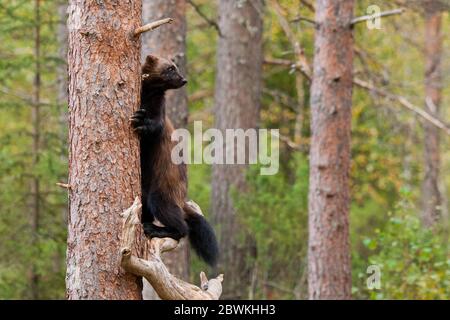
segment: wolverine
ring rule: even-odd
[[[199,256],[211,266],[216,264],[218,257],[218,245],[213,229],[204,217],[187,204],[187,173],[185,164],[173,164],[171,157],[171,152],[174,145],[171,136],[174,129],[171,122],[166,115],[165,100],[165,94],[167,90],[178,89],[186,85],[187,81],[180,73],[176,65],[172,62],[166,59],[152,55],[148,55],[142,68],[141,103],[140,109],[136,111],[130,119],[133,129],[140,137],[142,198],[142,218],[143,228],[146,236],[159,238],[168,237],[176,240],[188,236],[192,246]]]

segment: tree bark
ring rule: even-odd
[[[41,23],[40,6],[40,0],[35,0],[34,12],[35,16],[34,41],[35,68],[33,86],[32,108],[31,112],[32,122],[32,163],[35,171],[36,170],[39,162],[40,144],[40,102],[41,80],[41,65],[40,61],[41,57],[41,32],[40,27]],[[30,188],[31,192],[31,213],[30,222],[32,235],[31,238],[31,247],[35,249],[39,248],[38,239],[39,228],[40,208],[40,188],[39,177],[34,174],[33,175]],[[39,276],[37,273],[37,267],[34,262],[31,266],[30,275],[30,286],[31,298],[35,300],[39,299]]]
[[[310,155],[309,218],[308,277],[309,299],[351,299],[351,276],[349,234],[349,209],[350,205],[349,182],[351,127],[353,45],[353,33],[350,25],[353,14],[354,0],[335,1],[331,0],[318,0],[316,7],[316,23],[314,73],[311,91],[312,133]]]
[[[433,8],[433,2],[427,1],[425,4],[425,58],[426,62],[425,79],[425,110],[437,118],[440,118],[440,109],[443,85],[442,80],[442,43],[443,39],[441,31],[442,17],[442,13]],[[424,168],[425,174],[422,187],[422,221],[424,226],[429,227],[435,226],[442,216],[442,199],[439,187],[440,157],[440,134],[439,129],[425,121],[424,126]]]
[[[152,1],[144,1],[142,16],[144,22],[156,21],[165,18],[172,18],[174,21],[170,24],[156,30],[143,35],[142,40],[141,60],[143,61],[148,54],[152,54],[174,60],[179,68],[181,74],[186,75],[187,70],[186,65],[186,4],[185,0],[156,0]],[[168,91],[166,95],[166,111],[175,128],[186,128],[188,115],[187,92],[186,87],[182,87],[181,89]],[[166,253],[163,256],[164,263],[172,274],[181,279],[188,280],[189,276],[189,247],[184,239],[176,249]],[[155,293],[144,279],[144,289],[143,293],[144,299],[149,300],[157,299]]]
[[[69,37],[68,61],[69,71],[69,217],[66,284],[68,299],[141,299],[142,284],[139,278],[120,269],[119,239],[122,223],[120,215],[140,193],[140,168],[138,140],[130,128],[129,118],[139,105],[140,82],[140,38],[133,36],[133,32],[141,23],[141,1],[100,1],[70,0],[68,21]],[[137,239],[137,247],[140,251],[140,239]]]
[[[249,128],[254,128],[258,127],[260,104],[262,63],[263,59],[262,46],[263,12],[264,8],[262,0],[238,2],[236,1],[220,0],[218,9],[219,15],[219,26],[221,33],[218,44],[216,84],[215,91],[215,126],[224,133],[227,128],[241,128],[245,130]],[[217,227],[221,257],[219,268],[226,271],[229,281],[223,294],[225,298],[241,298],[250,284],[250,269],[246,265],[246,255],[248,251],[243,245],[238,243],[240,229],[231,195],[231,190],[243,191],[245,187],[245,165],[225,165],[215,164],[212,168],[212,211],[214,222]]]

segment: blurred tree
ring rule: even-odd
[[[215,118],[215,127],[225,133],[225,129],[238,128],[245,129],[258,127],[262,84],[262,62],[263,58],[262,43],[262,37],[264,8],[262,0],[252,1],[236,1],[220,0],[218,9],[220,34],[217,52],[217,63],[214,112]],[[249,284],[249,269],[246,265],[246,257],[248,250],[245,243],[250,241],[240,241],[240,223],[236,218],[235,208],[230,193],[233,188],[243,193],[245,186],[245,165],[232,165],[214,164],[212,170],[212,190],[211,201],[213,218],[217,228],[221,252],[220,270],[226,271],[228,281],[224,288],[223,298],[243,298]]]
[[[425,78],[425,107],[426,111],[440,119],[440,110],[442,90],[443,85],[442,80],[442,62],[443,36],[441,31],[442,19],[442,14],[439,8],[434,1],[424,0],[425,20],[425,57],[426,61]],[[422,187],[422,222],[427,227],[433,227],[442,217],[442,198],[440,188],[440,130],[428,122],[424,122],[424,167],[425,174]]]
[[[316,27],[313,83],[311,89],[311,128],[312,134],[310,156],[309,212],[308,286],[310,299],[351,299],[351,275],[349,233],[349,220],[350,192],[349,187],[351,120],[353,68],[353,33],[350,23],[353,16],[354,0],[339,1],[325,0],[318,0],[316,6]]]

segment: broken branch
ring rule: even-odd
[[[288,21],[283,14],[283,10],[278,1],[274,0],[271,2],[275,10],[275,13],[278,19],[279,23],[285,34],[292,46],[297,59],[300,70],[305,77],[310,80],[312,72],[308,62],[303,48],[300,44],[297,38],[298,38],[291,29]]]
[[[57,182],[56,185],[63,188],[70,189],[71,189],[71,186],[69,184],[65,183]]]
[[[155,21],[145,25],[138,28],[134,31],[134,36],[136,37],[145,32],[154,30],[155,29],[165,24],[169,24],[173,22],[173,19],[171,18],[166,18],[156,21]]]
[[[425,120],[444,131],[448,135],[450,135],[450,129],[449,125],[422,109],[416,106],[409,101],[403,96],[399,96],[385,90],[378,88],[371,84],[359,78],[355,77],[353,80],[353,84],[359,87],[370,91],[378,95],[397,102],[404,107],[413,112]],[[294,66],[297,70],[301,72],[300,66],[297,64],[289,60],[280,59],[268,61],[265,59],[264,63],[279,65],[290,66]],[[428,106],[429,104],[428,100],[427,102]]]
[[[132,249],[134,242],[137,227],[140,223],[139,215],[142,205],[138,196],[132,206],[122,213],[123,223],[120,254],[121,256],[121,265],[126,271],[138,276],[144,277],[152,286],[160,298],[164,300],[218,300],[222,292],[222,287],[223,275],[221,274],[216,278],[208,280],[203,272],[200,275],[201,283],[201,287],[196,286],[174,277],[168,270],[161,258],[161,253],[177,248],[178,242],[170,238],[152,238],[149,242],[148,260],[141,259],[132,254]],[[195,203],[188,203],[193,209],[200,210]]]
[[[446,124],[432,115],[420,108],[414,105],[405,98],[406,97],[396,95],[382,89],[376,87],[369,83],[357,78],[356,77],[353,81],[354,84],[360,87],[371,91],[377,94],[390,100],[394,100],[398,102],[403,106],[439,128],[443,130],[446,134],[450,135],[450,129],[447,124]]]
[[[368,15],[363,16],[355,18],[351,21],[351,24],[352,26],[366,21],[384,17],[401,14],[406,11],[404,10],[406,9],[401,8],[399,9],[398,9],[382,12],[378,14]]]

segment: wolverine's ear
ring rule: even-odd
[[[146,61],[145,63],[147,67],[152,68],[156,66],[158,59],[159,58],[153,55],[149,55],[146,57]]]
[[[174,55],[169,57],[169,60],[178,67],[182,60],[184,56],[184,53],[178,53]]]

